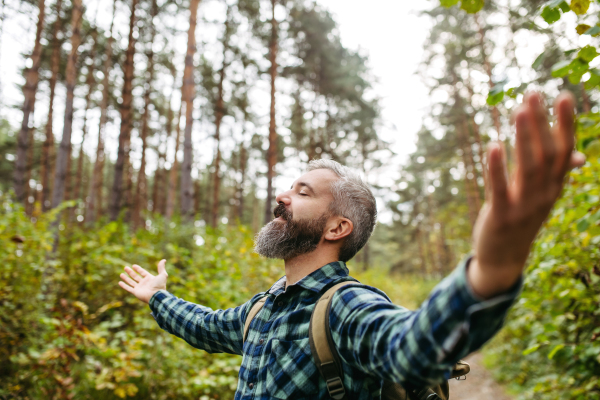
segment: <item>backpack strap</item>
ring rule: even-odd
[[[266,294],[265,296],[258,300],[252,307],[246,318],[245,324],[244,325],[243,338],[243,342],[245,342],[249,329],[249,327],[252,321],[259,312],[263,307],[266,301],[267,297]]]
[[[325,380],[329,394],[335,400],[341,400],[345,398],[345,391],[342,380],[343,372],[341,363],[331,335],[329,320],[329,315],[333,296],[342,287],[352,283],[357,283],[354,281],[347,281],[336,284],[325,292],[317,302],[311,316],[309,328],[309,339],[311,351],[318,369]]]

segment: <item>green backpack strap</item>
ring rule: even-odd
[[[347,398],[343,384],[343,371],[341,362],[333,341],[329,321],[329,317],[333,296],[338,290],[347,285],[359,282],[353,281],[344,281],[329,288],[317,302],[311,316],[309,328],[309,339],[311,351],[316,365],[326,382],[328,392],[333,400],[343,400]],[[406,390],[402,385],[385,380],[382,392],[382,399],[414,400],[449,400],[449,389],[447,381],[437,386],[429,388],[424,388],[417,390]],[[467,374],[470,370],[469,364],[461,360],[454,366],[451,377],[457,379]]]
[[[249,327],[252,321],[258,313],[263,307],[267,299],[267,298],[266,294],[265,296],[258,300],[252,307],[246,318],[245,325],[244,323],[243,339],[243,343],[245,342],[249,329]]]

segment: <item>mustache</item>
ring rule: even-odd
[[[286,209],[285,204],[281,203],[276,206],[274,210],[274,214],[275,218],[281,217],[285,220],[288,221],[292,220],[292,213]]]

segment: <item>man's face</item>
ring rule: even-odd
[[[274,211],[275,219],[265,226],[256,237],[255,251],[263,256],[287,260],[302,254],[314,251],[320,242],[330,215],[328,209],[333,198],[330,188],[332,183],[338,178],[336,174],[326,169],[317,169],[307,173],[294,182],[289,190],[275,197],[278,204]]]

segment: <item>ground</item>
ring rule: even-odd
[[[501,385],[496,382],[489,371],[483,366],[481,353],[474,353],[464,360],[469,363],[471,367],[471,372],[467,375],[467,379],[458,381],[454,379],[450,380],[450,400],[512,400],[512,397],[508,396]]]

